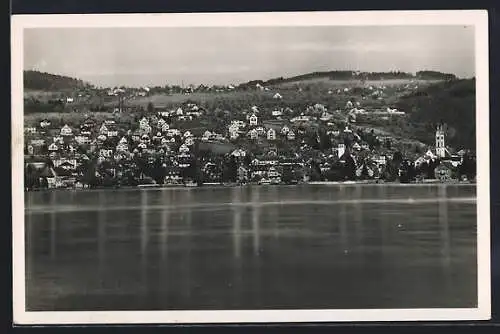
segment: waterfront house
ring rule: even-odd
[[[457,168],[453,166],[450,162],[446,161],[441,161],[441,163],[436,167],[434,171],[435,177],[441,181],[449,181],[456,178],[457,174]]]

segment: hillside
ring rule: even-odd
[[[43,72],[28,70],[29,71],[24,71],[24,75],[23,79],[24,83],[24,89],[27,90],[54,91],[62,91],[78,89],[84,88],[90,85],[81,80],[65,76],[57,75]]]
[[[398,109],[409,113],[408,126],[409,133],[415,138],[428,143],[432,143],[434,139],[433,134],[433,130],[438,123],[444,123],[447,128],[447,144],[457,148],[464,147],[474,149],[476,140],[475,117],[476,113],[475,108],[476,99],[474,79],[464,79],[437,83],[421,89],[400,98],[396,105]]]
[[[451,80],[456,79],[456,75],[432,71],[420,71],[415,74],[397,71],[385,72],[370,72],[348,71],[326,71],[324,72],[314,72],[286,78],[281,77],[270,79],[266,81],[260,80],[255,80],[240,84],[237,88],[253,88],[258,84],[262,86],[274,86],[289,83],[297,83],[314,80],[325,79],[334,81],[343,80],[375,81],[382,80],[397,80],[406,79],[429,80]]]

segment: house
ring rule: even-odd
[[[434,172],[435,178],[440,180],[441,181],[449,181],[456,178],[456,173],[457,169],[450,162],[446,161],[442,161],[435,169]]]
[[[296,139],[295,133],[293,131],[289,131],[286,135],[288,140],[292,141]]]
[[[45,145],[45,140],[43,139],[31,139],[30,142],[31,145],[35,147],[40,147],[44,145]]]
[[[169,129],[169,125],[166,123],[165,123],[160,126],[162,127],[160,127],[162,132],[167,132]]]
[[[103,123],[99,130],[99,133],[102,134],[107,135],[108,129],[108,128],[105,123]]]
[[[299,116],[295,117],[290,120],[290,122],[294,123],[301,122],[308,122],[312,119],[310,118],[312,117],[302,114]]]
[[[106,158],[110,158],[113,154],[113,150],[109,149],[100,149],[99,154],[99,156]]]
[[[25,131],[26,134],[36,134],[37,130],[36,131],[36,127],[25,127],[24,131]]]
[[[51,124],[52,123],[48,120],[43,120],[40,122],[40,126],[42,129],[50,126]]]
[[[86,135],[78,135],[74,137],[75,141],[80,145],[86,145],[90,144],[90,138]]]
[[[76,169],[77,165],[77,163],[76,159],[70,159],[60,158],[62,159],[57,159],[53,160],[53,164],[55,168],[59,167],[63,169],[72,171]]]
[[[258,122],[258,119],[256,115],[254,114],[252,114],[249,119],[249,124],[252,126],[256,126]]]
[[[248,180],[248,169],[243,166],[239,166],[241,167],[238,167],[237,174],[238,178],[238,182],[243,183],[247,182]]]
[[[245,151],[241,149],[235,149],[232,153],[231,151],[231,155],[235,157],[245,157],[246,155],[246,151]]]
[[[282,99],[282,95],[279,94],[279,93],[275,93],[277,94],[274,94],[273,98],[276,99]]]
[[[183,137],[185,138],[189,138],[193,137],[193,134],[188,130],[184,132]]]
[[[190,150],[188,146],[184,144],[182,144],[179,148],[179,153],[188,153]]]
[[[61,136],[72,136],[73,134],[73,132],[71,128],[66,124],[61,128],[60,132]]]
[[[286,135],[290,130],[288,126],[287,127],[286,125],[282,127],[280,131],[282,135]]]
[[[253,129],[249,131],[247,135],[251,138],[250,139],[254,140],[258,139],[259,134],[257,130],[255,129]]]
[[[190,146],[194,145],[194,138],[192,137],[187,137],[184,142],[185,145]]]
[[[276,131],[273,129],[268,129],[267,134],[267,140],[276,140]]]
[[[59,146],[54,142],[55,143],[51,143],[48,148],[49,151],[54,152],[58,151],[59,150]]]
[[[237,131],[233,131],[235,130],[229,132],[230,138],[231,140],[235,140],[239,138],[239,132]]]
[[[117,151],[123,152],[128,151],[128,142],[126,138],[124,137],[122,137],[117,145],[116,150]]]
[[[272,116],[274,117],[278,117],[283,115],[283,111],[282,110],[278,110],[276,109],[272,111]]]
[[[149,127],[149,120],[145,117],[144,117],[139,120],[139,127],[140,129],[144,129],[148,127]]]
[[[71,97],[67,97],[66,99],[66,103],[73,103],[74,101],[75,100]]]

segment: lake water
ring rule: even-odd
[[[476,190],[475,185],[300,185],[296,186],[268,186],[80,191],[31,192],[25,194],[26,258],[26,310],[177,310],[331,308],[394,308],[477,307]]]

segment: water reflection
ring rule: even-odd
[[[450,236],[448,218],[448,209],[447,190],[447,186],[441,185],[438,190],[439,201],[438,202],[440,234],[441,244],[442,248],[441,251],[443,262],[443,268],[449,268],[451,259],[450,250]]]
[[[54,261],[56,257],[57,246],[56,248],[57,242],[57,218],[55,210],[52,210],[50,214],[50,256]],[[57,205],[57,201],[56,196],[57,192],[53,191],[50,195],[50,204],[53,208]]]
[[[340,245],[343,252],[347,251],[348,247],[347,223],[347,205],[344,201],[340,203],[339,215],[340,221],[339,225],[340,241]],[[340,185],[339,188],[339,198],[341,199],[346,198],[346,189],[344,185]]]
[[[252,224],[253,246],[253,251],[255,256],[259,256],[260,242],[260,224],[261,204],[259,200],[260,196],[260,187],[252,191],[251,197],[252,203],[251,209],[252,207]]]
[[[449,186],[393,187],[378,186],[340,185],[333,187],[253,187],[225,189],[171,189],[112,192],[106,191],[71,193],[52,192],[28,195],[26,201],[27,272],[32,272],[27,283],[43,294],[27,293],[28,305],[52,305],[59,310],[75,310],[105,302],[112,309],[232,308],[268,307],[272,304],[292,306],[304,301],[304,307],[397,307],[412,307],[468,305],[474,301],[475,231],[475,206],[467,202],[457,207],[449,201],[450,197],[468,197],[471,191],[450,191]],[[136,207],[124,212],[112,210],[132,202]],[[80,209],[87,204],[84,210],[71,211],[66,208],[68,201]],[[92,248],[74,246],[93,239]],[[42,213],[28,209],[35,203],[37,207],[46,206]],[[36,244],[43,249],[43,254],[33,250]],[[123,303],[124,295],[131,296],[130,302]],[[362,201],[379,199],[376,205]],[[409,198],[416,198],[414,202],[404,202]]]
[[[232,189],[232,199],[233,207],[232,205],[233,217],[233,232],[232,230],[233,238],[233,255],[236,259],[241,257],[241,242],[242,230],[241,226],[242,220],[242,215],[241,196],[241,189],[236,187]]]
[[[160,245],[161,259],[166,261],[167,255],[167,246],[168,230],[170,218],[170,213],[169,209],[170,201],[170,192],[166,189],[162,189],[162,203],[165,204],[161,212],[161,222],[160,241]]]
[[[104,192],[99,192],[98,199],[99,197],[99,203],[102,209],[97,211],[98,218],[97,225],[98,233],[97,237],[98,247],[98,253],[100,269],[101,271],[106,261],[106,245],[107,241],[106,226],[107,222],[106,215],[107,211],[105,210],[106,206],[106,197]]]

